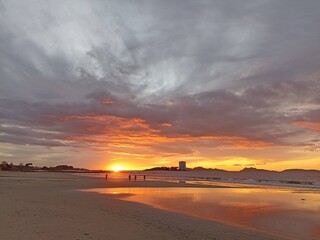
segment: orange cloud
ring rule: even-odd
[[[102,104],[107,105],[113,104],[114,103],[111,99],[105,98],[103,100],[102,98],[102,102],[101,100]]]
[[[110,147],[119,148],[124,148],[128,151],[136,147],[147,148],[155,144],[167,144],[190,143],[201,146],[202,144],[207,145],[213,143],[226,147],[229,146],[242,149],[251,148],[265,148],[274,146],[274,144],[256,140],[256,141],[247,139],[243,137],[233,136],[211,136],[213,135],[201,136],[180,135],[173,137],[167,136],[157,129],[152,128],[146,121],[140,118],[123,118],[114,116],[98,115],[78,116],[73,115],[69,116],[62,116],[58,119],[65,122],[69,121],[74,123],[82,134],[75,134],[65,137],[65,140],[69,141],[93,143],[100,144],[106,144]],[[173,125],[169,123],[163,123],[161,126],[171,127]]]
[[[162,124],[161,125],[161,126],[166,127],[172,127],[174,125],[170,123],[164,123]]]
[[[285,147],[258,140],[253,140],[238,136],[221,136],[208,133],[206,136],[194,136],[186,134],[179,134],[172,137],[165,132],[162,132],[161,127],[172,127],[171,123],[164,123],[157,125],[161,129],[157,129],[149,124],[146,120],[139,118],[125,118],[116,116],[104,115],[86,115],[84,116],[71,115],[67,116],[60,116],[58,120],[70,127],[71,134],[67,134],[63,140],[76,142],[80,144],[84,143],[88,147],[99,152],[106,152],[108,161],[105,165],[123,164],[127,162],[129,168],[143,168],[156,166],[165,161],[169,165],[173,165],[179,160],[183,159],[188,161],[190,167],[199,166],[200,162],[205,167],[220,167],[217,165],[223,165],[229,169],[240,169],[244,166],[257,164],[260,160],[254,160],[254,157],[245,158],[230,156],[224,159],[222,164],[221,159],[214,159],[215,154],[209,154],[209,150],[217,146],[221,149],[238,149],[242,150],[249,149],[253,149],[257,150],[278,147]]]
[[[295,122],[295,124],[301,127],[307,128],[312,130],[319,131],[320,131],[320,122],[316,122],[302,121],[298,121],[300,122]]]

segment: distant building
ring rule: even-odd
[[[179,169],[180,171],[184,171],[187,170],[186,163],[185,161],[180,161],[179,164]]]

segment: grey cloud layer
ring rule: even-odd
[[[0,1],[0,115],[1,130],[0,141],[7,143],[52,146],[62,146],[76,144],[65,140],[71,137],[98,136],[120,126],[110,122],[87,120],[89,119],[61,121],[58,117],[71,116],[114,116],[126,119],[141,118],[159,134],[168,137],[191,136],[208,136],[237,137],[279,145],[292,145],[305,146],[318,144],[319,132],[295,125],[295,122],[319,122],[320,110],[320,30],[318,25],[320,21],[320,2],[311,0],[301,1],[240,1],[200,1],[181,1]],[[164,127],[164,123],[171,123],[172,127]],[[130,131],[142,131],[138,127]],[[108,104],[101,103],[109,100]]]

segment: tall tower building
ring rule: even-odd
[[[186,162],[184,161],[180,161],[179,164],[179,170],[181,171],[185,171],[187,169],[186,166]]]

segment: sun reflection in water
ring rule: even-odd
[[[106,194],[121,195],[121,199],[131,201],[142,203],[158,208],[194,216],[200,218],[218,221],[228,224],[247,227],[253,229],[261,230],[272,233],[299,240],[320,239],[320,235],[318,230],[320,219],[320,193],[316,191],[297,191],[272,188],[119,188],[115,189],[95,189],[85,190]]]

